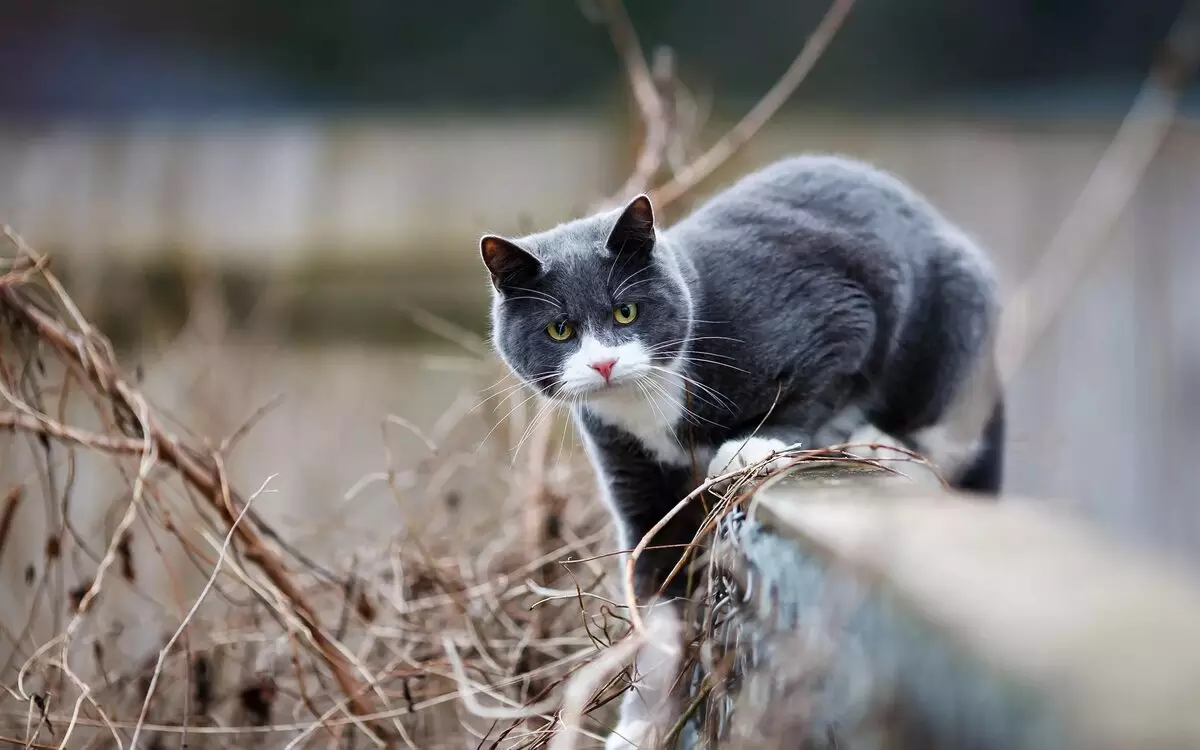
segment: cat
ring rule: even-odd
[[[570,409],[624,548],[630,549],[703,479],[771,457],[790,447],[811,448],[845,442],[870,428],[930,457],[957,490],[995,496],[1002,488],[1006,407],[991,357],[999,309],[996,272],[982,249],[899,177],[843,155],[801,154],[767,165],[718,192],[670,227],[659,226],[649,197],[640,194],[626,205],[515,239],[486,234],[478,246],[492,284],[491,341],[502,360],[533,391]],[[702,504],[693,502],[656,535],[634,571],[638,599],[687,596],[685,576],[663,583],[702,523]]]

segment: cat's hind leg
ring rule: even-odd
[[[946,425],[938,424],[895,437],[869,424],[865,425],[854,433],[846,442],[853,444],[864,444],[862,448],[851,448],[851,452],[864,458],[883,459],[905,458],[900,453],[887,449],[886,445],[900,445],[923,456],[941,472],[947,484],[954,490],[995,497],[1001,493],[1003,484],[1006,426],[1005,401],[998,399],[982,431],[975,440],[965,441]]]

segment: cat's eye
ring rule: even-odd
[[[613,311],[614,318],[616,322],[623,325],[627,325],[633,322],[637,318],[638,310],[636,303],[624,303],[615,307]]]
[[[549,324],[545,330],[553,340],[561,342],[569,340],[574,334],[575,330],[572,324],[566,321],[561,321]]]

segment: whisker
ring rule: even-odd
[[[557,464],[561,463],[563,451],[566,443],[567,434],[575,429],[575,423],[573,419],[567,419],[567,424],[562,431],[562,435],[560,439],[560,443],[556,457],[555,462]],[[573,412],[574,408],[578,403],[580,399],[575,396],[570,396],[567,408],[569,412]]]
[[[738,343],[744,343],[744,340],[732,337],[720,336],[698,336],[694,337],[687,337],[660,343],[656,346],[664,346],[688,343],[705,340],[721,340],[730,341]]]
[[[508,386],[503,389],[483,398],[471,407],[466,414],[471,414],[477,409],[490,401],[498,398],[502,398],[525,386],[530,385],[536,386],[546,380],[557,376],[557,372],[552,372],[532,378],[527,382],[521,380]]]
[[[622,292],[631,281],[639,275],[651,269],[653,266],[647,266],[637,271],[636,271],[628,276],[618,285],[617,289],[613,292],[613,296],[619,298]],[[649,281],[653,279],[646,279],[645,281]]]
[[[720,400],[725,404],[724,408],[730,411],[736,411],[736,403],[712,387],[708,386],[693,378],[675,370],[657,365],[649,365],[653,370],[677,377],[687,383]]]
[[[523,383],[520,377],[509,369],[500,379],[491,385],[479,391],[479,394],[486,393],[498,387],[506,381],[512,378],[517,380],[517,386]],[[556,375],[558,371],[548,371],[531,377],[531,382],[538,382],[542,379]]]
[[[659,372],[670,372],[667,368],[655,367],[648,374],[657,379],[662,379],[660,383],[658,380],[654,381],[659,384],[662,388],[661,383],[667,382]],[[712,406],[720,408],[724,408],[722,404],[716,403],[702,398],[702,400]],[[682,399],[684,407],[686,409],[686,397]],[[692,394],[697,397],[703,397],[703,393],[699,394]],[[669,374],[678,374],[672,372]]]
[[[479,442],[476,448],[476,454],[483,447],[494,432],[516,411],[522,407],[532,399],[540,395],[540,391],[536,388],[532,388],[532,393],[502,416]],[[484,399],[475,405],[467,412],[468,414],[489,401],[498,397],[506,397],[527,384],[522,382],[500,394],[496,394]],[[549,378],[555,377],[558,372],[551,372],[531,379],[530,383],[536,385]]]
[[[518,291],[522,291],[534,295],[539,296],[559,307],[564,307],[561,301],[556,297],[545,292],[538,290],[522,287],[511,287]]]
[[[691,391],[691,396],[700,402],[718,410],[731,411],[730,407],[721,401],[714,400],[715,397],[709,396],[702,392]],[[716,426],[721,426],[720,424],[703,417],[687,406],[686,398],[681,405],[684,411],[691,414],[697,418]],[[652,373],[656,377],[661,378],[662,376],[656,373]]]
[[[678,358],[686,362],[695,362],[717,366],[722,366],[746,374],[751,374],[750,371],[744,369],[728,363],[684,355]]]
[[[503,390],[485,397],[481,399],[477,402],[468,410],[467,414],[471,414],[477,409],[489,403],[489,402],[502,400],[526,386],[526,383],[517,383],[508,387]]]
[[[624,278],[618,285],[618,290],[625,284],[635,278],[639,275],[651,269],[651,266],[647,266],[634,272]]]
[[[698,414],[687,406],[686,399],[680,403],[683,417],[693,425],[700,426],[701,421],[706,422],[714,426],[720,427],[721,425]],[[646,380],[647,384],[653,387],[665,397],[669,399],[675,398],[668,393],[662,383],[652,378],[655,377],[662,377],[652,372],[653,377]]]
[[[733,356],[700,350],[694,349],[689,349],[684,352],[674,355],[680,357],[697,355],[709,357],[716,357],[725,359],[736,360],[737,358]]]
[[[651,407],[658,415],[662,421],[663,425],[684,454],[689,453],[680,440],[676,431],[667,419],[662,411],[659,407],[654,395],[644,387],[645,384],[639,381],[634,382],[646,398]]]
[[[512,287],[513,289],[544,297],[551,300],[558,301],[558,298],[551,294],[542,290],[540,290],[522,287]]]
[[[675,358],[681,358],[693,356],[713,357],[737,361],[737,357],[733,356],[693,349],[681,345],[677,348],[670,345],[663,344],[653,347],[649,347],[645,350],[653,357],[666,355]]]
[[[561,309],[562,306],[556,302],[541,297],[537,297],[529,295],[522,295],[520,296],[502,298],[501,301],[502,304],[519,300],[530,300],[542,302]]]
[[[480,391],[479,393],[485,393],[499,386],[510,378],[517,377],[510,371],[506,371],[506,373],[498,380]]]
[[[608,280],[606,280],[606,288],[611,280],[614,270],[618,271],[623,270],[625,266],[633,256],[630,254],[623,253],[624,245],[622,245],[622,248],[618,250],[617,254],[619,258],[623,255],[624,256],[620,261],[620,266],[615,262],[611,265]]]
[[[689,354],[705,356],[710,356],[728,359],[738,359],[732,355],[729,355],[712,352],[706,350],[696,349],[688,349]]]
[[[510,461],[510,469],[514,466],[521,449],[529,438],[535,434],[538,426],[545,418],[552,418],[558,404],[553,401],[547,400],[538,410],[533,418],[519,439],[517,444],[512,453]]]
[[[619,297],[623,293],[627,293],[631,289],[637,286],[645,283],[649,283],[656,280],[652,278],[644,279],[633,283],[614,293],[613,297]]]
[[[476,454],[483,446],[495,431],[516,411],[522,407],[532,399],[538,396],[539,392],[536,390],[507,412],[504,416],[500,418],[479,443],[476,449]]]
[[[652,388],[663,396],[669,401],[677,399],[665,389],[662,384],[653,379],[653,377],[650,377],[637,381],[638,383]],[[652,372],[648,375],[653,376],[656,374]]]

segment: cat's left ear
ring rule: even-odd
[[[480,241],[480,251],[482,259],[490,272],[493,285],[500,291],[505,285],[525,282],[537,275],[541,268],[541,262],[532,254],[508,240],[494,235],[484,235]]]
[[[653,210],[649,197],[643,193],[630,202],[619,217],[606,241],[606,247],[615,254],[628,253],[649,254],[655,245],[655,231]]]

